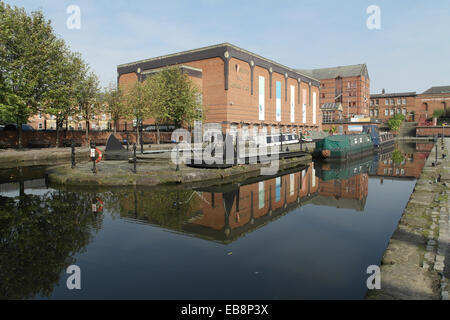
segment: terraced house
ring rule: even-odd
[[[123,87],[137,81],[142,81],[149,75],[169,66],[178,66],[201,88],[204,111],[204,129],[210,127],[229,132],[233,134],[240,130],[244,136],[257,135],[265,135],[277,130],[285,132],[295,132],[321,129],[322,116],[319,106],[320,82],[313,77],[228,43],[221,44],[129,63],[118,65],[118,84]]]

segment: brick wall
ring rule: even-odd
[[[416,136],[419,137],[429,137],[436,136],[434,135],[442,136],[443,130],[442,126],[431,127],[423,126],[417,126],[416,129]],[[444,127],[444,135],[448,137],[449,135],[450,137],[450,127],[445,126],[447,127]]]
[[[28,147],[48,145],[55,148],[56,142],[56,131],[26,131],[22,133],[22,146],[26,148]],[[17,148],[18,133],[13,131],[2,131],[0,134],[0,148]],[[64,140],[74,140],[75,143],[80,143],[87,146],[85,132],[81,131],[60,132],[60,146],[62,146]],[[111,133],[105,131],[89,132],[89,137],[91,141],[95,141],[97,145],[105,145]],[[156,143],[156,132],[143,132],[143,139],[145,144]],[[172,132],[160,132],[161,142],[170,141]],[[136,133],[129,133],[129,139],[130,143],[136,143]],[[127,135],[126,133],[117,133],[115,136],[120,140],[126,139]]]

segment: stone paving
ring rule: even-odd
[[[442,158],[442,154],[448,155],[450,150],[450,138],[444,140],[444,145],[438,140],[438,166],[434,165],[436,155],[434,147],[429,157],[409,201],[397,228],[390,241],[381,263],[381,290],[369,290],[366,299],[437,299],[448,300],[450,269],[450,188],[450,162],[447,158]]]

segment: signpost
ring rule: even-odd
[[[90,157],[93,163],[93,168],[92,170],[95,175],[97,173],[96,166],[96,149],[95,142],[91,142],[90,155]]]

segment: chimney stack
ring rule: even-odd
[[[383,96],[385,93],[385,89],[383,87],[382,92]]]

